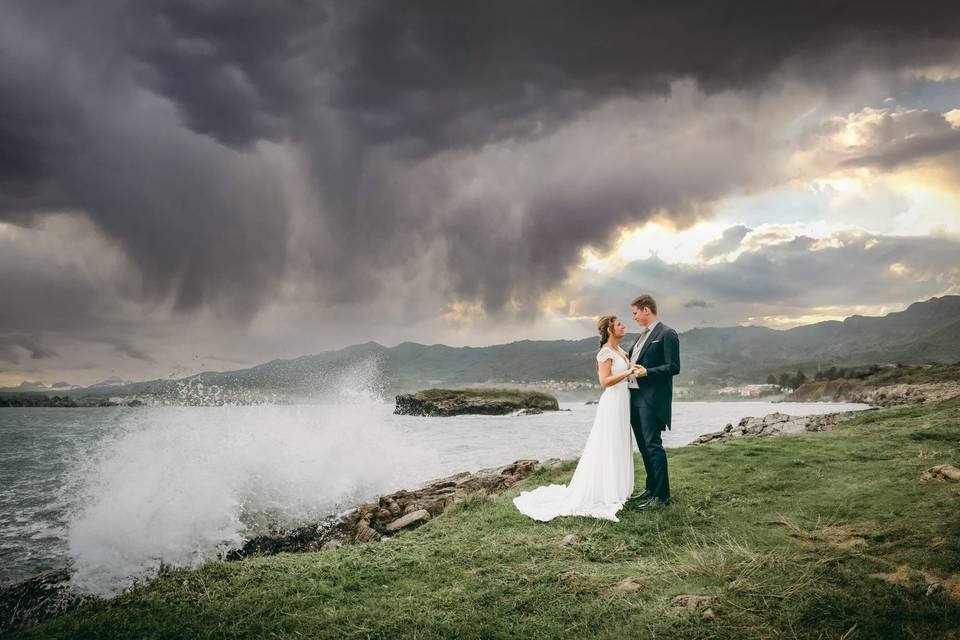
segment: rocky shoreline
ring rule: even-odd
[[[237,560],[256,555],[270,555],[283,552],[309,552],[336,549],[343,545],[387,541],[397,532],[418,527],[444,512],[448,507],[474,494],[493,495],[502,493],[538,469],[555,467],[562,463],[559,458],[543,460],[522,459],[503,466],[481,469],[475,472],[462,472],[430,481],[419,489],[397,491],[307,526],[273,535],[261,536],[251,539],[241,548],[228,553],[225,560]],[[70,569],[63,568],[45,571],[25,581],[0,589],[0,633],[62,614],[66,611],[96,598],[73,590],[69,585]]]
[[[862,413],[862,411],[847,411],[834,413],[806,416],[792,416],[778,412],[761,417],[745,417],[735,426],[729,422],[721,431],[704,434],[698,437],[691,445],[700,445],[726,438],[739,437],[759,437],[810,432],[817,432],[828,431]]]
[[[459,473],[430,481],[418,489],[396,491],[304,527],[271,535],[260,536],[250,540],[241,548],[229,552],[224,559],[230,561],[252,556],[332,550],[345,545],[388,541],[396,532],[417,528],[443,513],[450,506],[474,494],[487,495],[501,494],[539,469],[552,469],[564,462],[556,457],[544,460],[520,459],[506,465]],[[23,582],[0,589],[0,632],[55,616],[95,598],[72,590],[69,585],[70,572],[67,568],[43,572]],[[830,431],[862,411],[849,411],[822,415],[798,417],[779,413],[744,418],[735,426],[729,423],[720,431],[702,435],[690,444],[696,446],[731,437],[760,437],[807,432]]]
[[[551,468],[561,463],[559,459],[538,460],[522,459],[503,466],[483,469],[473,472],[462,472],[443,478],[433,480],[417,490],[402,490],[379,497],[376,501],[363,503],[354,508],[320,523],[275,536],[263,536],[252,539],[241,548],[228,555],[227,559],[238,559],[251,555],[285,552],[304,552],[335,548],[347,544],[383,541],[397,531],[418,527],[444,512],[446,508],[473,494],[493,495],[502,493],[540,468]]]

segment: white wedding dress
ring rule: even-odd
[[[629,390],[626,379],[604,390],[598,403],[593,425],[573,476],[569,485],[549,485],[523,492],[512,500],[519,511],[539,521],[548,521],[558,516],[587,516],[620,522],[616,515],[634,489],[633,435],[630,423],[629,402]],[[629,368],[626,355],[605,345],[596,356],[599,363],[612,358],[612,374],[622,373]]]

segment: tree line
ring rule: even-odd
[[[781,373],[777,376],[773,374],[768,375],[766,382],[772,385],[777,385],[782,388],[787,388],[794,390],[798,388],[807,381],[807,377],[801,370],[797,370],[795,374],[785,373]]]

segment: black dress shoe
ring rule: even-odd
[[[653,497],[653,493],[646,489],[639,494],[633,495],[628,498],[629,501],[638,500],[645,500]]]
[[[655,496],[648,500],[637,505],[635,509],[641,510],[645,510],[661,508],[672,504],[669,498],[665,500],[662,500]]]

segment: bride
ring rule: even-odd
[[[634,482],[633,438],[630,423],[628,376],[638,373],[639,365],[630,365],[628,355],[618,346],[626,331],[624,325],[614,316],[604,316],[599,319],[600,347],[597,357],[599,382],[604,388],[598,404],[593,425],[578,464],[569,485],[549,485],[523,492],[512,500],[519,511],[537,520],[548,521],[557,516],[587,516],[619,522],[616,514],[633,492]]]

